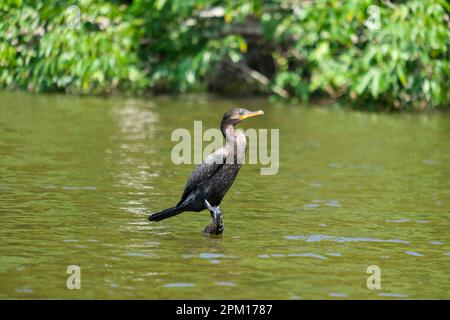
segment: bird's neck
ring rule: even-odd
[[[232,124],[222,123],[221,126],[221,130],[223,135],[226,140],[227,143],[234,143],[236,138],[234,126]]]
[[[224,136],[226,140],[226,144],[225,149],[227,153],[227,157],[233,156],[232,163],[236,163],[240,164],[244,163],[245,159],[246,145],[246,139],[244,134],[238,130],[236,130],[232,124],[226,124],[222,123],[221,128]],[[228,157],[227,160],[228,161]]]

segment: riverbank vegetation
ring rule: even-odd
[[[258,0],[249,1],[175,0],[93,1],[5,0],[0,3],[0,11],[3,18],[0,22],[0,88],[21,89],[38,92],[53,91],[81,94],[106,94],[119,91],[137,94],[168,92],[207,91],[236,94],[266,94],[285,99],[308,99],[317,95],[352,101],[359,106],[378,105],[395,109],[423,109],[449,106],[449,80],[450,4],[445,0],[376,1],[362,0],[268,1]]]

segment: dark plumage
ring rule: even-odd
[[[246,142],[246,137],[242,132],[234,130],[234,126],[244,120],[251,117],[264,114],[261,110],[255,112],[251,112],[245,109],[236,108],[230,110],[224,114],[221,124],[221,130],[226,140],[226,144],[223,147],[206,157],[204,161],[196,167],[187,182],[183,193],[180,200],[176,206],[151,215],[149,221],[159,221],[176,215],[186,211],[193,211],[198,212],[207,209],[211,212],[212,220],[211,224],[205,228],[205,232],[216,234],[223,232],[222,214],[219,205],[226,193],[233,183],[245,158]]]

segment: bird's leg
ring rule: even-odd
[[[204,201],[207,208],[210,211],[212,219],[210,224],[204,229],[204,232],[212,234],[220,234],[224,231],[224,227],[222,219],[222,212],[219,206],[215,207],[213,206],[205,199]]]
[[[217,212],[218,206],[217,208],[211,205],[208,201],[208,200],[205,199],[204,202],[208,210],[210,211],[211,215],[211,216],[214,220],[217,214]],[[220,212],[220,209],[219,210]]]
[[[214,207],[208,202],[209,201],[205,199],[204,202],[206,207],[210,212],[212,220],[213,219],[215,218],[215,207]]]

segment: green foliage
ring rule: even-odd
[[[145,87],[147,81],[141,69],[141,63],[138,56],[140,28],[134,21],[121,16],[126,9],[110,3],[87,0],[89,1],[80,1],[81,21],[80,30],[69,28],[67,21],[67,9],[71,3],[67,1],[40,1],[37,6],[28,5],[23,1],[11,1],[11,6],[1,8],[7,18],[0,22],[0,85],[6,87],[18,87],[36,91],[63,90],[68,92],[85,93],[96,93],[109,92],[116,88],[137,90],[135,89]]]
[[[68,26],[70,1],[48,1],[7,0],[0,3],[0,12],[4,18],[0,22],[0,88],[23,88],[33,91],[61,91],[75,93],[107,93],[117,90],[139,93],[146,92],[204,90],[210,76],[223,60],[236,65],[248,63],[250,52],[260,50],[254,48],[254,36],[243,32],[250,21],[260,29],[257,42],[272,59],[274,72],[267,74],[269,81],[260,81],[261,91],[280,93],[285,97],[307,99],[312,95],[327,95],[352,99],[361,104],[369,101],[397,108],[420,108],[449,105],[449,4],[444,0],[414,0],[397,2],[360,0],[274,1],[261,1],[165,0],[107,1],[81,0],[77,2],[81,12],[80,29],[73,29]],[[374,28],[367,27],[372,20],[369,6],[376,4],[380,14],[379,25]],[[244,71],[249,68],[236,68],[233,72]]]
[[[306,98],[305,93],[325,92],[334,97],[346,96],[359,101],[379,101],[395,107],[407,107],[424,108],[428,106],[449,105],[449,63],[448,49],[450,37],[448,12],[449,6],[445,1],[418,1],[414,0],[394,5],[387,1],[377,2],[380,16],[379,25],[374,28],[367,27],[370,11],[369,7],[374,1],[328,1],[319,1],[302,6],[297,14],[282,16],[275,25],[272,16],[266,17],[267,32],[281,43],[287,39],[293,39],[294,45],[287,50],[282,50],[282,57],[292,60],[290,66],[278,74],[276,81],[284,86],[290,86],[294,95]],[[301,83],[306,83],[309,90],[302,90],[299,96],[298,88]]]

